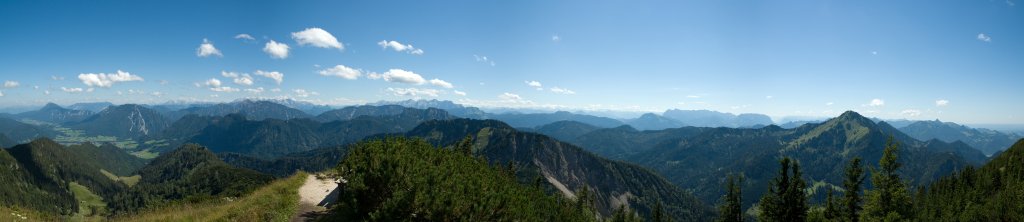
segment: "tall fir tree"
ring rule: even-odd
[[[879,163],[880,169],[872,169],[871,181],[875,189],[866,192],[866,199],[861,217],[862,221],[905,221],[910,219],[912,215],[912,204],[909,192],[907,186],[897,173],[901,165],[898,161],[899,145],[891,135]]]
[[[862,161],[859,157],[851,160],[845,171],[845,178],[843,183],[843,187],[845,190],[841,205],[841,213],[842,221],[854,222],[858,222],[860,218],[861,204],[862,199],[860,195],[862,185],[866,177],[862,165]]]
[[[830,186],[827,190],[827,196],[825,201],[825,205],[823,214],[825,219],[829,221],[836,221],[840,219],[841,214],[834,197],[834,191]]]
[[[742,210],[742,200],[741,202],[743,178],[740,176],[730,175],[727,179],[727,184],[726,186],[727,192],[722,203],[719,207],[720,215],[719,222],[740,222],[744,221]]]
[[[772,180],[768,191],[762,198],[760,204],[761,213],[758,217],[760,221],[775,221],[795,222],[806,221],[808,208],[807,204],[806,187],[806,182],[802,179],[802,175],[798,163],[794,162],[789,158],[785,156],[780,162],[781,168],[779,172],[779,176]],[[792,170],[792,176],[789,174]]]

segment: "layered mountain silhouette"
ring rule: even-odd
[[[38,121],[53,123],[63,123],[80,121],[94,114],[92,111],[86,110],[67,109],[53,103],[47,103],[45,106],[38,110],[21,113],[14,115],[18,118],[30,119]]]
[[[158,112],[145,106],[133,104],[125,104],[127,105],[113,106],[108,108],[79,122],[74,122],[66,124],[70,128],[82,130],[89,135],[94,135],[115,136],[121,138],[139,138],[158,134],[170,125],[170,121]]]
[[[1021,138],[1021,135],[1003,133],[998,131],[986,129],[978,129],[965,126],[950,122],[943,122],[936,120],[934,121],[919,121],[900,128],[900,130],[910,136],[920,140],[927,140],[936,139],[947,142],[961,141],[972,147],[979,149],[987,155],[990,155],[1011,146],[1015,141]]]

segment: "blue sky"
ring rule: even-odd
[[[291,98],[335,105],[421,98],[449,100],[476,106],[663,111],[670,108],[763,113],[777,118],[787,116],[835,116],[847,109],[882,118],[934,119],[964,123],[1024,123],[1024,86],[1024,13],[1016,1],[939,1],[446,1],[441,3],[418,1],[100,1],[0,1],[0,81],[5,81],[0,106],[31,106],[51,101],[61,104],[94,101],[121,103],[161,103],[172,100],[193,101],[229,101],[244,97]],[[289,46],[287,57],[277,58],[264,50],[271,41]],[[281,82],[258,74],[282,73]],[[199,52],[205,42],[217,50]],[[385,48],[379,42],[396,41]],[[235,38],[246,33],[253,39]],[[352,70],[333,69],[340,65]]]

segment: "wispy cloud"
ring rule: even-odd
[[[95,87],[110,88],[114,84],[119,82],[140,81],[144,81],[142,77],[135,75],[119,70],[116,71],[118,72],[109,74],[105,73],[89,73],[79,74],[78,77],[81,81],[84,84],[91,87]]]
[[[250,74],[245,73],[241,73],[222,71],[221,74],[224,77],[228,78],[232,78],[232,79],[234,83],[239,85],[250,86],[254,84],[254,81]]]
[[[528,86],[536,88],[538,90],[542,90],[542,84],[540,82],[536,81],[524,81]]]
[[[577,93],[573,91],[568,89],[557,87],[551,87],[549,90],[552,92],[560,94],[571,95],[573,95]]]
[[[949,101],[944,99],[940,99],[935,101],[935,105],[941,107],[949,105]]]
[[[237,39],[241,39],[244,40],[253,41],[256,39],[250,35],[245,33],[242,33],[237,35],[233,38]]]
[[[308,91],[304,89],[297,89],[293,90],[295,96],[297,97],[304,98],[312,96],[318,96],[319,94],[318,92],[312,91]]]
[[[920,116],[922,112],[920,110],[912,109],[908,109],[901,111],[900,114],[906,116],[911,117],[915,117]]]
[[[976,38],[981,41],[987,42],[991,42],[992,41],[991,37],[987,35],[984,33],[979,33]]]
[[[441,87],[445,88],[449,88],[449,89],[454,87],[453,84],[450,83],[446,81],[438,79],[434,78],[436,79],[429,80],[429,83],[432,85]]]
[[[551,38],[552,41],[555,42],[560,42],[561,38],[560,36],[556,34],[557,35],[553,35]]]
[[[486,56],[473,55],[476,61],[489,64],[491,66],[495,66],[496,64],[495,62]]]
[[[424,50],[416,48],[410,44],[405,44],[395,41],[382,40],[376,43],[384,49],[388,49],[389,48],[397,52],[404,52],[415,55],[420,55],[424,54]]]
[[[457,90],[453,90],[453,93],[460,96],[466,96],[467,94],[465,92]]]
[[[441,91],[434,89],[408,88],[390,88],[390,87],[386,90],[397,96],[402,96],[417,97],[421,96],[438,97]]]
[[[5,81],[3,85],[4,88],[14,88],[20,86],[20,83],[16,81],[12,81],[8,80],[9,81]]]
[[[280,85],[283,81],[284,74],[281,73],[276,71],[270,71],[256,70],[254,74],[254,75],[261,76],[274,80],[277,84],[278,85]]]

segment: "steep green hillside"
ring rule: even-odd
[[[713,213],[710,208],[696,199],[689,193],[673,185],[653,172],[638,166],[622,162],[607,160],[568,143],[564,143],[543,135],[531,133],[522,133],[499,121],[485,120],[456,119],[456,120],[427,121],[404,135],[423,138],[437,146],[452,146],[470,134],[474,139],[472,148],[477,155],[484,156],[491,164],[504,165],[511,163],[515,166],[518,181],[525,183],[533,183],[538,180],[546,181],[551,192],[559,192],[571,196],[585,188],[594,193],[596,209],[603,215],[610,216],[613,210],[624,203],[644,215],[649,215],[659,202],[664,203],[666,212],[679,220],[687,221],[708,219]]]
[[[131,104],[113,106],[108,108],[92,116],[81,121],[66,124],[69,128],[83,130],[86,134],[93,135],[113,136],[121,138],[140,138],[146,136],[157,135],[170,125],[170,121],[156,111],[141,105]]]
[[[217,158],[214,154],[204,147],[192,144],[187,144],[176,150],[158,157],[138,171],[142,179],[126,192],[118,194],[108,202],[113,213],[120,214],[135,212],[141,209],[166,206],[176,202],[198,202],[225,197],[237,197],[247,193],[269,182],[273,177],[250,170],[237,168],[226,164]]]
[[[515,177],[500,164],[492,166],[486,161],[455,149],[436,149],[423,140],[396,138],[389,138],[358,143],[352,146],[350,155],[343,160],[336,169],[347,181],[339,201],[325,219],[333,221],[400,221],[411,220],[434,221],[594,221],[586,204],[581,205],[557,196],[548,196],[540,188],[517,184]]]
[[[915,207],[919,221],[1024,221],[1024,140],[1019,140],[1014,145],[985,165],[979,168],[968,167],[952,175],[944,177],[919,190],[915,198]]]

